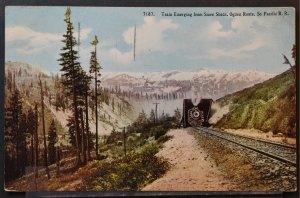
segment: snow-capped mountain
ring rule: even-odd
[[[102,73],[102,80],[103,86],[108,87],[120,86],[121,90],[130,91],[134,93],[155,94],[182,93],[191,98],[198,97],[208,97],[214,99],[216,99],[225,95],[235,92],[262,82],[276,75],[263,72],[254,71],[238,72],[229,72],[222,70],[214,70],[202,69],[197,71],[191,72],[186,71],[182,72],[178,71],[158,72],[106,72]]]
[[[107,88],[111,97],[111,101],[107,104],[103,104],[101,112],[102,119],[106,119],[106,122],[103,122],[103,127],[107,132],[112,129],[106,124],[107,120],[115,126],[122,126],[127,123],[136,118],[143,109],[149,116],[151,110],[155,109],[155,103],[158,103],[158,115],[166,114],[173,115],[176,108],[182,110],[183,98],[190,98],[196,104],[203,98],[211,98],[215,100],[224,96],[235,92],[272,78],[276,74],[271,74],[257,71],[235,72],[229,72],[222,70],[216,70],[202,69],[195,71],[178,71],[156,72],[109,72],[101,71],[101,86]],[[37,102],[40,98],[38,88],[38,81],[40,77],[46,82],[52,97],[58,92],[54,89],[55,79],[43,68],[25,63],[17,62],[5,62],[5,72],[7,77],[13,79],[13,75],[17,84],[24,93],[28,92],[30,100],[35,99]],[[124,106],[128,105],[128,108],[123,108],[125,111],[121,120],[119,113],[120,103]],[[32,83],[35,88],[29,87]],[[51,98],[54,102],[55,97]],[[113,103],[112,98],[115,98]]]
[[[262,82],[275,76],[274,74],[256,71],[234,72],[230,72],[222,70],[217,70],[201,69],[196,71],[175,71],[153,72],[103,72],[101,78],[102,86],[109,88],[114,88],[117,86],[123,91],[129,91],[133,93],[147,94],[149,95],[154,94],[158,94],[162,95],[167,94],[179,94],[184,95],[185,98],[209,98],[216,99]],[[6,71],[17,71],[17,75],[22,73],[23,77],[30,76],[38,76],[42,74],[49,76],[49,72],[40,67],[30,65],[26,63],[16,62],[9,62],[11,61],[5,63]]]

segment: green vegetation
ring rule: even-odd
[[[166,116],[156,123],[153,122],[153,119],[151,122],[151,114],[149,119],[143,110],[139,115],[135,122],[134,122],[126,128],[126,148],[128,152],[133,151],[137,148],[145,144],[150,141],[155,141],[160,144],[164,142],[171,137],[165,136],[165,135],[169,129],[177,127],[177,123],[176,118]],[[123,155],[123,138],[124,140],[123,132],[119,132],[114,129],[109,136],[104,136],[104,144],[100,150],[104,152],[109,150],[111,156],[113,157],[114,155],[121,156]]]
[[[216,125],[216,127],[223,128],[232,128],[236,129],[241,128],[254,128],[266,132],[271,131],[275,134],[282,133],[290,137],[296,137],[296,92],[295,81],[291,70],[287,71],[269,80],[238,92],[228,96],[226,96],[218,100],[222,106],[230,105],[230,112],[222,118]]]
[[[98,86],[100,86],[100,80],[97,79],[99,79],[101,75],[100,73],[100,69],[102,69],[97,59],[97,45],[99,42],[97,38],[97,36],[95,36],[95,37],[91,44],[95,47],[94,51],[92,53],[91,51],[90,68],[90,73],[93,74],[94,74],[94,93],[95,111],[95,116],[96,120],[95,124],[96,134],[96,155],[98,159],[99,157],[99,145],[98,140],[99,142],[98,127],[98,97],[100,94],[100,92],[98,90]]]
[[[154,143],[149,143],[141,147],[138,152],[133,152],[125,157],[111,161],[95,161],[88,165],[90,170],[89,174],[85,175],[83,179],[83,184],[80,188],[80,190],[89,191],[105,191],[109,190],[124,191],[134,191],[139,190],[159,177],[165,173],[169,166],[169,164],[161,158],[154,156],[158,151],[158,144]]]
[[[113,130],[109,136],[105,137],[104,144],[101,148],[101,153],[106,153],[108,157],[108,160],[100,161],[94,161],[88,165],[89,173],[84,176],[82,185],[78,190],[91,191],[115,190],[120,191],[129,190],[134,191],[142,189],[145,186],[163,175],[168,170],[169,166],[168,162],[161,158],[155,155],[159,150],[163,142],[167,141],[170,137],[165,135],[169,129],[176,126],[176,120],[172,117],[166,117],[158,123],[151,122],[147,117],[144,111],[142,111],[136,121],[128,127],[125,136],[125,141],[126,147],[124,147],[124,133]],[[127,153],[125,156],[125,148]]]
[[[48,144],[48,150],[49,160],[49,164],[53,164],[56,160],[57,159],[55,147],[57,142],[58,137],[57,136],[57,130],[55,125],[55,121],[53,119],[51,123],[51,124],[48,130],[48,138],[47,138],[49,143]]]

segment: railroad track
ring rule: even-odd
[[[208,128],[202,127],[198,127],[197,129],[202,132],[215,136],[219,138],[238,145],[256,152],[266,156],[273,159],[284,163],[289,164],[295,167],[297,166],[296,159],[296,148],[288,145],[280,144],[263,140],[253,138],[229,133]]]

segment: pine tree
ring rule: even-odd
[[[177,107],[176,110],[174,112],[174,116],[177,122],[179,123],[181,119],[181,113],[179,109]]]
[[[83,109],[80,109],[80,113],[81,129],[81,149],[83,156],[83,164],[86,164],[87,160],[86,153],[86,141],[85,128],[84,124]]]
[[[27,116],[25,113],[22,113],[19,127],[19,147],[20,149],[18,155],[19,155],[20,165],[20,171],[23,176],[25,173],[25,168],[27,165],[27,152],[26,137],[28,133]]]
[[[111,105],[112,103],[112,109],[114,113],[115,107],[114,97],[113,96],[112,101]]]
[[[13,81],[12,73],[9,69],[6,76],[5,74],[6,83],[7,84],[5,84],[8,90],[11,91],[12,91],[12,79]]]
[[[85,162],[86,164],[87,156],[86,157],[87,153],[90,160],[90,152],[88,144],[89,143],[88,139],[90,139],[89,123],[88,118],[89,97],[90,93],[90,87],[91,77],[83,70],[81,70],[79,77],[79,85],[80,85],[76,91],[78,96],[79,96],[79,103],[78,101],[79,109],[79,113],[81,128],[81,141],[80,139],[81,145],[81,151],[83,155],[84,164]],[[84,112],[85,114],[85,120],[84,117]]]
[[[38,168],[39,162],[38,164],[39,154],[38,148],[39,150],[38,142],[39,138],[38,137],[38,112],[37,103],[35,103],[35,123],[34,140],[34,151],[35,149],[34,156],[34,176],[35,190],[37,190],[37,182],[38,172]]]
[[[45,119],[44,110],[44,96],[43,85],[41,80],[41,78],[39,82],[40,88],[41,101],[42,113],[42,124],[43,132],[44,154],[44,162],[46,167],[46,171],[48,179],[50,179],[50,176],[48,164],[48,156],[47,152],[46,135]]]
[[[59,90],[58,92],[57,90],[55,97],[55,101],[54,105],[57,112],[61,106],[61,101],[62,103],[61,99]]]
[[[76,139],[75,122],[75,118],[72,116],[71,116],[66,120],[68,121],[67,124],[69,135],[69,142],[74,148],[78,148],[76,147],[77,145]]]
[[[49,159],[49,163],[52,164],[56,162],[56,153],[55,144],[57,143],[58,139],[57,135],[57,131],[56,127],[55,122],[56,121],[52,120],[48,131],[48,149]]]
[[[8,155],[11,155],[12,160],[13,164],[12,163],[13,167],[9,167],[15,171],[12,171],[13,173],[12,177],[20,176],[20,131],[19,129],[21,121],[22,109],[22,101],[19,90],[15,88],[14,91],[9,99],[9,102],[7,110],[6,108],[5,123],[5,127],[6,125],[5,131],[6,147],[6,151],[9,151]]]
[[[78,137],[80,133],[79,120],[78,96],[76,91],[79,87],[79,82],[80,73],[82,69],[78,61],[77,51],[75,49],[76,44],[76,40],[73,35],[74,31],[73,25],[71,21],[71,11],[69,6],[66,11],[65,17],[65,21],[67,25],[67,29],[66,34],[63,35],[64,38],[63,43],[66,45],[61,49],[63,53],[60,53],[61,58],[59,60],[61,67],[62,65],[61,71],[63,72],[62,77],[63,81],[62,82],[67,89],[68,93],[72,98],[72,107],[74,117],[75,133],[76,146],[77,160],[76,166],[79,166],[81,162],[80,158],[79,139]]]
[[[160,120],[164,121],[166,118],[164,111],[164,109],[161,115]]]
[[[292,50],[292,57],[296,63],[296,46],[294,43]]]
[[[95,99],[94,97],[95,102],[95,106],[96,124],[96,156],[98,159],[99,155],[99,144],[98,140],[99,136],[98,131],[98,95],[100,95],[100,93],[98,91],[98,87],[100,86],[100,82],[101,82],[98,78],[101,76],[100,71],[101,67],[97,59],[97,45],[99,42],[97,38],[97,36],[95,36],[95,37],[91,44],[95,47],[94,51],[92,53],[91,51],[90,68],[90,73],[93,74],[94,74],[94,86],[95,88],[94,93]]]
[[[91,158],[90,151],[90,145],[91,139],[90,141],[91,135],[90,136],[89,118],[89,114],[88,110],[89,106],[89,101],[90,89],[91,77],[88,75],[83,70],[82,74],[83,92],[84,100],[85,118],[85,130],[86,138],[84,138],[86,143],[86,147],[85,149],[87,153],[89,159]],[[86,153],[83,154],[86,155]]]
[[[147,116],[144,110],[142,110],[139,115],[136,121],[136,123],[141,124],[143,124],[148,123],[149,119],[148,121]]]
[[[30,108],[28,112],[28,118],[31,118],[29,119],[31,120],[28,119],[28,131],[31,135],[31,147],[30,145],[31,151],[31,165],[33,168],[34,164],[34,136],[35,128],[36,116],[32,108]]]
[[[150,121],[154,123],[155,123],[155,113],[153,109],[151,109],[150,114]]]

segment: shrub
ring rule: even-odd
[[[161,158],[155,156],[159,149],[158,145],[155,143],[147,144],[140,148],[138,152],[134,153],[131,153],[126,157],[108,162],[98,163],[96,167],[90,173],[83,178],[83,184],[80,190],[95,191],[110,191],[108,190],[129,191],[127,190],[135,191],[141,189],[149,183],[155,180],[164,174],[169,167],[169,163]]]

